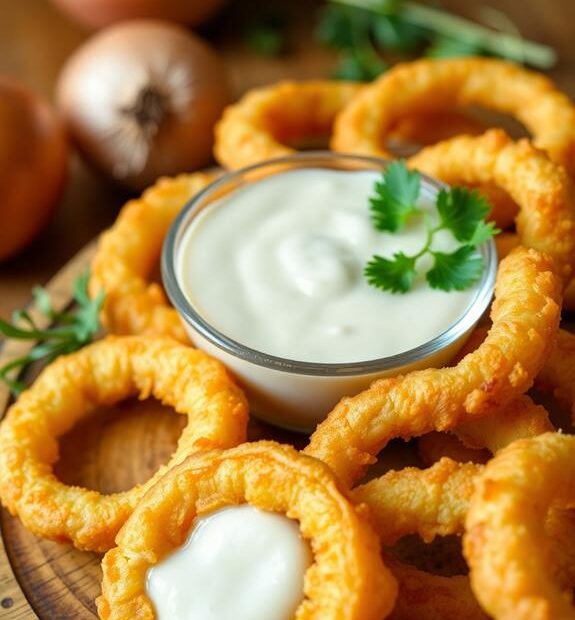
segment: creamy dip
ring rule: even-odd
[[[311,562],[311,554],[308,544],[302,539],[298,523],[282,515],[259,510],[248,505],[223,508],[197,520],[184,545],[149,570],[146,585],[147,594],[155,606],[157,620],[291,620],[303,597],[304,574]]]
[[[370,286],[363,275],[364,266],[375,253],[390,258],[395,252],[416,253],[425,242],[426,229],[421,218],[414,218],[400,234],[390,234],[375,230],[370,219],[369,198],[381,173],[374,171],[339,171],[314,168],[282,172],[249,184],[211,204],[194,219],[182,238],[176,259],[176,273],[183,292],[199,314],[222,334],[252,349],[291,360],[326,363],[367,361],[404,352],[433,339],[464,315],[477,292],[476,287],[460,292],[447,292],[431,289],[423,276],[430,266],[429,256],[418,261],[418,275],[411,290],[405,295],[383,292]],[[434,237],[434,250],[452,251],[459,245],[448,231],[443,231]],[[436,219],[436,211],[423,186],[420,206]]]

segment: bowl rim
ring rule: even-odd
[[[485,267],[475,295],[461,317],[432,339],[416,347],[394,355],[364,361],[344,363],[299,361],[269,354],[249,347],[222,333],[200,314],[182,291],[176,273],[176,257],[179,243],[187,228],[201,210],[205,197],[231,181],[239,180],[246,174],[266,167],[280,164],[307,163],[312,167],[313,163],[340,160],[379,167],[383,170],[393,161],[378,157],[326,151],[307,151],[267,160],[232,171],[226,172],[193,196],[183,207],[173,222],[164,241],[161,258],[161,271],[164,288],[171,302],[183,321],[193,330],[213,345],[234,357],[258,366],[294,374],[321,377],[336,377],[375,374],[417,364],[461,339],[475,326],[489,306],[493,297],[498,262],[495,244],[492,238],[478,249],[485,260]],[[421,173],[422,181],[435,193],[448,187],[448,185]]]

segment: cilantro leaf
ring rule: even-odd
[[[392,259],[387,259],[378,255],[374,255],[365,267],[364,273],[370,285],[385,291],[389,291],[393,293],[406,293],[411,287],[416,271],[415,267],[416,259],[399,252],[394,255]]]
[[[465,245],[451,253],[431,252],[434,259],[434,265],[425,276],[431,288],[447,291],[451,291],[455,290],[460,291],[466,289],[479,279],[484,267],[484,261],[473,246]]]
[[[382,181],[375,183],[375,195],[370,198],[370,205],[372,221],[377,230],[395,232],[402,227],[410,216],[420,211],[416,205],[419,196],[421,178],[418,171],[409,171],[404,160],[398,160],[390,164],[383,173]]]
[[[492,222],[486,222],[482,220],[478,223],[476,228],[468,244],[476,247],[484,243],[502,231],[494,226],[496,225]]]
[[[441,226],[451,231],[456,239],[461,242],[470,243],[474,236],[478,227],[490,211],[490,205],[486,198],[477,191],[461,187],[453,187],[449,190],[441,189],[436,202]]]

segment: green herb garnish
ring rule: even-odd
[[[557,56],[554,50],[550,47],[523,39],[514,24],[504,15],[496,11],[482,11],[480,15],[489,24],[485,25],[462,18],[434,6],[408,0],[330,0],[321,15],[316,32],[317,39],[324,44],[341,51],[340,65],[336,71],[336,77],[360,81],[371,80],[388,66],[380,56],[380,51],[389,51],[403,54],[417,52],[433,57],[491,55],[530,65],[540,69],[548,69],[555,64]]]
[[[428,253],[433,259],[433,265],[426,275],[426,280],[432,288],[446,291],[465,290],[478,280],[484,270],[484,261],[477,248],[499,232],[492,222],[484,221],[490,210],[488,200],[475,190],[458,187],[440,190],[437,196],[436,203],[439,222],[433,225],[430,215],[417,206],[421,185],[421,175],[416,171],[409,170],[402,159],[390,164],[374,187],[374,194],[370,199],[370,208],[373,225],[378,230],[393,233],[400,232],[412,217],[423,217],[427,228],[427,238],[421,250],[411,256],[401,252],[395,254],[390,259],[375,254],[366,265],[364,273],[370,285],[382,290],[394,293],[405,293],[409,291],[417,274],[417,261]],[[448,230],[461,245],[450,254],[433,250],[433,237],[441,230]]]
[[[86,272],[75,280],[73,291],[73,298],[78,307],[72,312],[58,312],[53,309],[48,293],[41,287],[34,288],[33,295],[35,304],[40,313],[46,317],[52,327],[41,329],[27,310],[21,310],[14,312],[11,323],[0,319],[0,334],[7,338],[22,340],[39,341],[26,355],[15,359],[0,368],[0,379],[6,383],[14,395],[18,395],[25,387],[25,383],[11,377],[16,370],[19,375],[31,364],[38,361],[49,363],[59,356],[78,350],[90,342],[99,329],[99,313],[105,296],[102,290],[94,299],[89,298],[88,289],[89,272]]]

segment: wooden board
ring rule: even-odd
[[[139,402],[130,400],[115,406],[96,411],[60,439],[60,457],[54,472],[64,483],[83,486],[107,493],[122,491],[149,478],[161,464],[166,462],[176,445],[184,420],[155,401]],[[100,555],[76,550],[70,545],[45,541],[27,532],[18,521],[2,509],[0,516],[0,620],[97,620],[95,600],[100,593]],[[94,242],[83,250],[46,285],[56,311],[70,306],[72,283],[88,266],[95,249]],[[413,444],[397,441],[389,445],[372,474],[378,476],[391,467],[400,468],[411,465],[419,465]],[[275,429],[251,419],[248,435],[251,440],[269,438],[291,443],[300,449],[306,442],[306,437]],[[9,342],[0,353],[0,365],[26,352],[33,343]],[[10,396],[5,386],[0,383],[0,419],[4,415],[10,403]],[[417,555],[428,556],[434,561],[438,549],[432,547],[426,555],[419,543],[415,547]],[[42,327],[42,318],[32,307],[30,312]],[[412,559],[413,553],[408,546],[406,559]],[[545,403],[553,414],[553,403]],[[420,569],[430,569],[427,565],[420,563]]]
[[[60,439],[60,459],[55,467],[56,474],[64,483],[83,486],[107,493],[122,491],[148,479],[162,463],[167,462],[176,445],[184,420],[155,401],[128,401],[104,410],[98,410]],[[70,545],[45,541],[27,532],[17,519],[2,510],[0,517],[0,620],[25,620],[39,618],[43,620],[85,620],[97,618],[94,600],[100,594],[100,555],[76,550]],[[95,248],[91,243],[46,285],[57,311],[66,308],[71,302],[72,282],[87,268]],[[272,429],[260,422],[251,421],[249,433],[251,439],[273,438],[297,444],[305,441],[303,437]],[[9,341],[0,353],[0,365],[26,352],[33,344]],[[0,412],[3,417],[10,402],[9,392],[2,383],[0,387]],[[42,326],[42,319],[32,307],[31,312]]]

